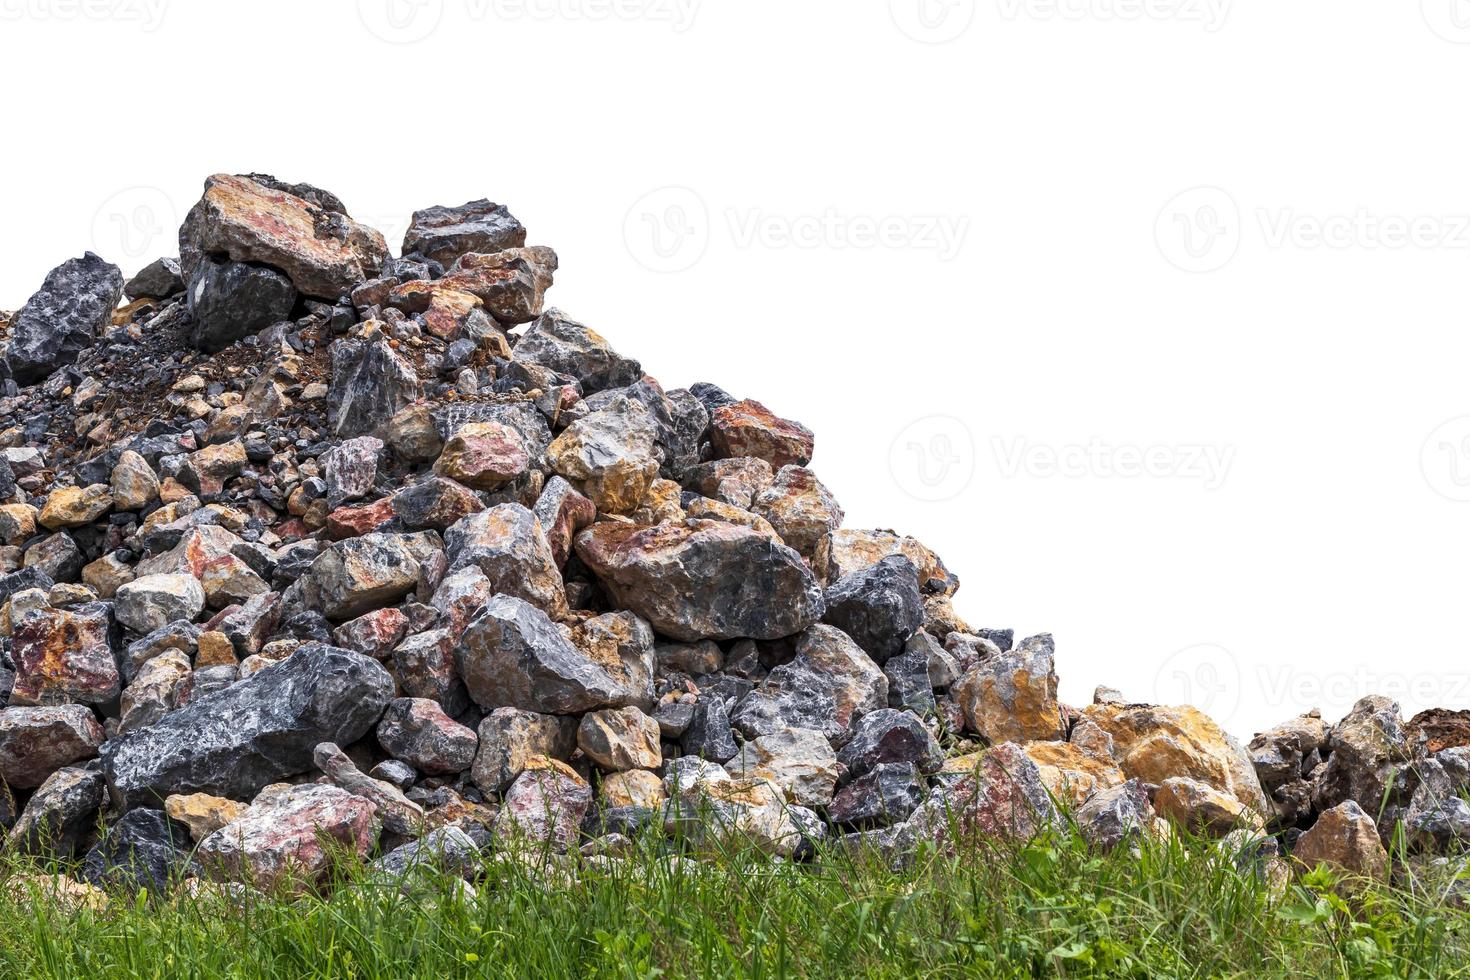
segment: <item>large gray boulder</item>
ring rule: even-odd
[[[244,680],[168,714],[151,726],[106,743],[102,752],[102,768],[114,797],[127,806],[158,805],[169,795],[201,792],[246,801],[267,785],[312,769],[314,748],[323,741],[351,745],[371,730],[394,695],[394,680],[380,664],[362,655],[314,642]]]
[[[68,260],[48,274],[40,290],[34,294],[12,320],[7,358],[12,376],[22,386],[39,383],[58,368],[75,362],[79,354],[92,345],[122,299],[123,279],[120,269],[88,251],[82,258]]]

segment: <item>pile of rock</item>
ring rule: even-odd
[[[1369,698],[1338,726],[1303,717],[1239,746],[1198,710],[1129,704],[1105,690],[1083,711],[1058,703],[1052,638],[970,627],[951,605],[960,582],[929,547],[894,531],[844,528],[840,503],[810,468],[815,440],[807,428],[707,383],[667,390],[593,330],[544,304],[558,263],[504,207],[485,201],[417,212],[398,258],[331,193],[261,175],[212,177],[180,231],[180,257],[161,259],[130,280],[94,254],[64,263],[5,325],[5,397],[0,400],[0,819],[12,850],[77,860],[87,882],[161,888],[190,876],[269,884],[316,880],[328,866],[327,838],[396,873],[434,856],[469,874],[487,849],[515,852],[523,844],[610,861],[649,832],[694,855],[739,840],[785,858],[809,858],[833,838],[901,855],[922,841],[950,847],[964,834],[1024,837],[1074,811],[1081,830],[1104,847],[1177,826],[1221,837],[1247,831],[1268,857],[1276,846],[1371,874],[1387,873],[1382,841],[1398,823],[1428,852],[1470,835],[1470,719],[1440,714],[1404,725],[1394,704]]]

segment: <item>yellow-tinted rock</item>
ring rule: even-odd
[[[98,484],[84,488],[72,487],[61,487],[52,491],[39,515],[39,522],[49,530],[77,527],[94,522],[108,512],[113,507],[113,499],[106,485]]]
[[[1356,802],[1350,800],[1322,813],[1315,824],[1299,839],[1292,855],[1302,867],[1309,869],[1324,863],[1351,874],[1381,880],[1388,879],[1388,855],[1383,845],[1374,821]]]
[[[200,668],[208,666],[235,666],[238,662],[232,641],[224,633],[216,631],[208,631],[201,634],[198,641],[198,652],[195,662],[195,667]]]
[[[1057,800],[1068,800],[1079,806],[1098,791],[1121,785],[1127,780],[1121,770],[1112,762],[1092,757],[1079,746],[1069,742],[1047,741],[1022,745],[1023,752],[1038,766],[1043,782]]]
[[[634,807],[646,809],[658,809],[667,797],[661,779],[652,772],[645,770],[630,770],[611,774],[603,779],[600,786],[600,796],[607,807]]]
[[[1263,825],[1260,816],[1246,807],[1234,796],[1225,794],[1205,784],[1189,778],[1176,777],[1163,781],[1155,795],[1154,806],[1159,815],[1194,832],[1219,837],[1239,827],[1258,829]]]
[[[1191,778],[1228,795],[1259,814],[1267,813],[1267,802],[1256,775],[1244,751],[1207,716],[1191,706],[1178,707],[1111,704],[1093,704],[1083,714],[1113,738],[1122,770],[1127,776],[1158,785],[1173,777]]]
[[[197,842],[237,819],[249,808],[246,804],[202,793],[186,795],[172,795],[165,799],[165,812],[172,819],[187,826],[192,837]]]

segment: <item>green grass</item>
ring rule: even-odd
[[[579,866],[574,881],[533,861],[489,860],[474,897],[458,896],[447,881],[427,881],[407,897],[348,869],[331,890],[306,898],[256,898],[238,906],[216,899],[114,898],[104,912],[72,911],[0,897],[0,977],[649,977],[943,977],[996,976],[1275,977],[1455,976],[1470,972],[1470,915],[1449,903],[1447,873],[1402,870],[1394,888],[1344,886],[1320,870],[1276,889],[1206,841],[1149,842],[1138,854],[1097,855],[1071,837],[1057,836],[1022,846],[979,846],[957,859],[926,855],[896,873],[875,860],[828,853],[816,866],[795,866],[744,854],[698,863],[652,853],[616,866]]]

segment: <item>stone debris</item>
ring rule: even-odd
[[[1069,817],[1098,849],[1131,847],[1148,834],[1272,835],[1302,869],[1325,863],[1357,877],[1392,877],[1386,846],[1400,833],[1414,855],[1436,855],[1470,841],[1470,712],[1431,711],[1405,722],[1393,701],[1369,696],[1336,725],[1314,714],[1284,722],[1242,747],[1194,707],[1132,703],[1107,688],[1081,708],[1060,701],[1053,637],[969,624],[955,608],[960,581],[929,546],[897,530],[844,528],[844,509],[819,476],[813,432],[760,403],[703,383],[667,389],[592,328],[545,304],[560,262],[505,206],[484,200],[416,212],[398,258],[329,191],[254,174],[212,176],[180,231],[178,257],[161,257],[131,279],[93,254],[59,265],[20,310],[0,321],[0,820],[13,850],[76,862],[76,878],[111,889],[168,890],[188,876],[297,889],[325,881],[334,843],[398,877],[431,863],[472,876],[483,854],[529,846],[610,861],[648,833],[693,856],[739,845],[809,861],[821,840],[875,848],[896,860],[920,845],[955,851],[975,838],[1026,839]],[[90,887],[68,878],[78,903],[92,903]]]

